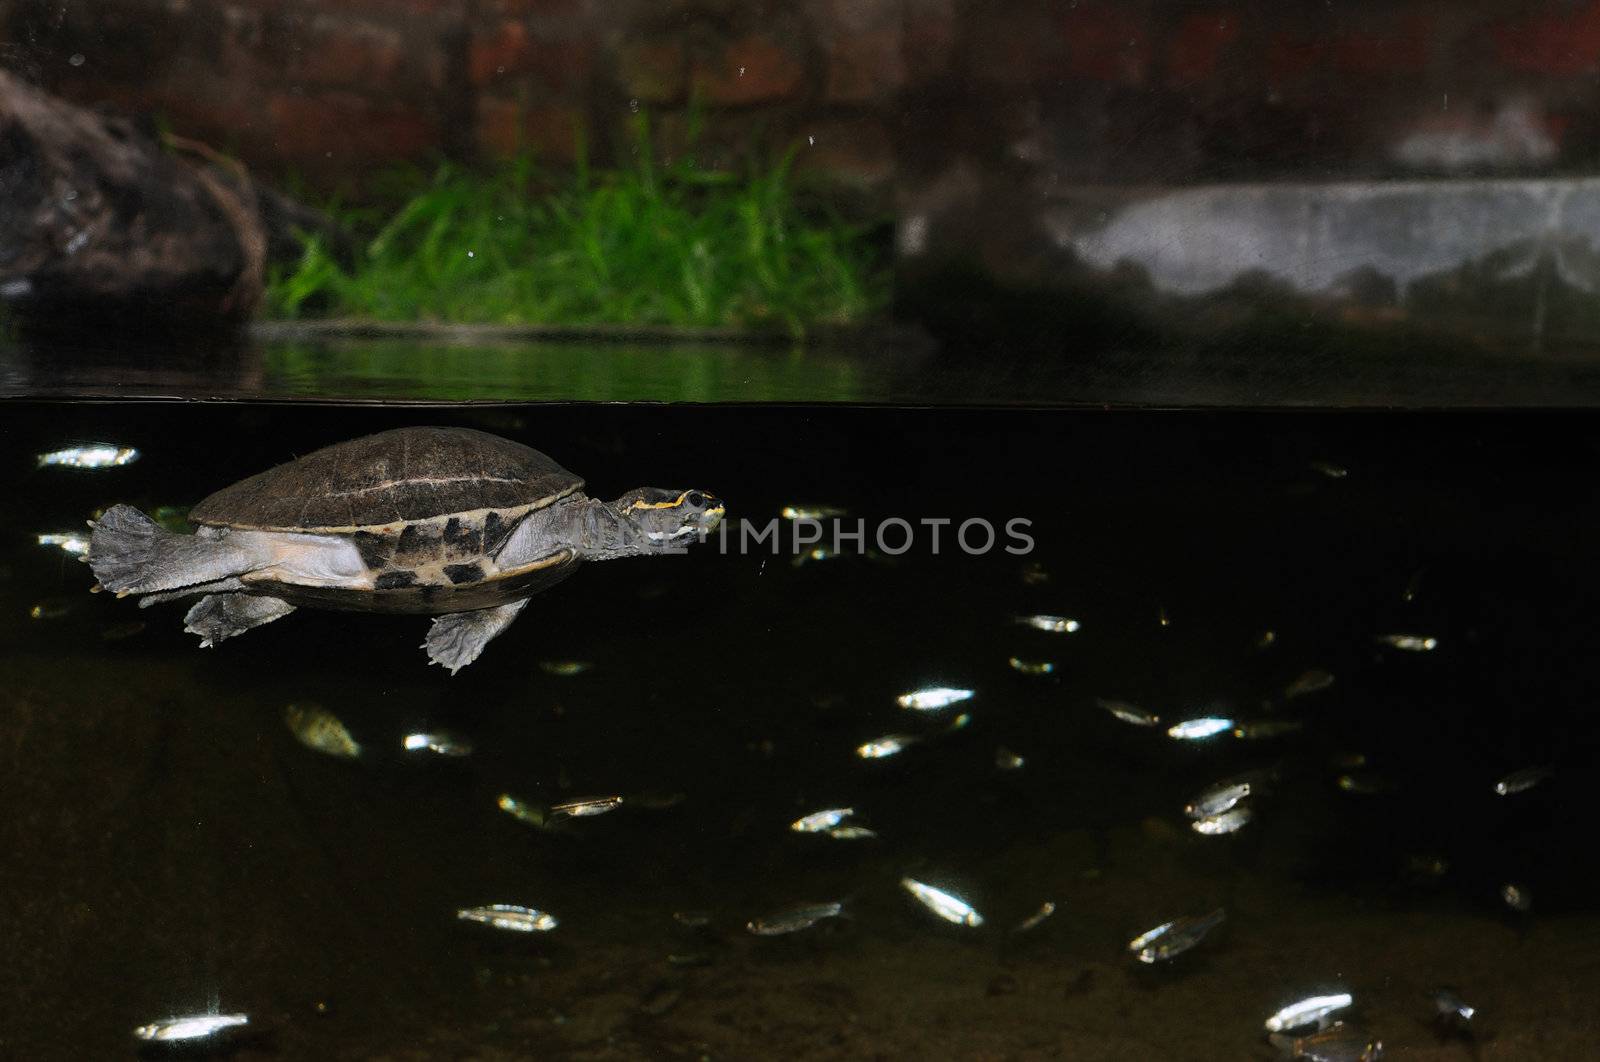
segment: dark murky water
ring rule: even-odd
[[[1594,1043],[1596,738],[1596,451],[1589,419],[1574,415],[1119,414],[617,406],[509,408],[478,412],[77,404],[8,406],[0,432],[5,793],[0,1052],[19,1058],[110,1058],[132,1053],[131,1027],[172,1012],[244,1010],[265,1035],[237,1047],[239,1058],[1271,1058],[1261,1021],[1288,999],[1338,985],[1355,993],[1358,1016],[1401,1058],[1576,1058]],[[545,449],[606,497],[640,484],[703,486],[727,498],[731,515],[764,523],[788,502],[832,503],[860,517],[1032,519],[1029,557],[917,548],[901,557],[810,561],[701,547],[690,556],[593,565],[546,595],[459,677],[425,666],[423,619],[303,612],[208,651],[182,630],[181,609],[89,595],[89,572],[32,536],[76,527],[105,504],[179,505],[315,446],[387,427],[433,421],[481,426]],[[1273,741],[1180,741],[1114,720],[1094,698],[1135,701],[1171,720],[1210,713],[1304,721],[1303,731]],[[1182,805],[1209,781],[1276,764],[1281,778],[1238,835],[1201,838],[1188,828]],[[1150,970],[1128,960],[1125,941],[1159,922],[1224,905],[1227,926],[1172,964]],[[544,802],[617,792],[633,802],[562,832],[535,831],[495,809],[501,792]],[[368,753],[354,763],[297,744],[282,720],[288,703],[318,703],[338,715]],[[952,734],[895,706],[894,695],[931,682],[974,688],[970,725]],[[33,453],[89,438],[139,446],[140,462],[104,473],[33,467]],[[523,902],[558,915],[557,931],[523,938],[457,922],[460,906]],[[797,901],[845,899],[848,917],[785,938],[755,938],[743,923]],[[988,919],[978,930],[939,923],[898,887],[903,874],[957,891]],[[1482,1010],[1478,1045],[1436,1036],[1426,991],[1452,984]],[[786,829],[801,813],[848,804],[880,839],[845,843]],[[476,754],[458,761],[403,753],[403,734],[439,726],[472,738]],[[1556,766],[1550,781],[1509,799],[1492,792],[1496,778],[1534,763]],[[899,756],[863,763],[852,749],[892,731],[930,736]],[[1065,613],[1083,623],[1072,635],[1041,634],[1011,622],[1025,612]],[[1282,704],[1284,686],[1314,667],[1337,677],[1329,689]],[[1433,652],[1399,653],[1373,641],[1395,631],[1437,637]],[[1007,931],[1048,899],[1058,913],[1032,934]],[[1512,882],[1533,897],[1529,914],[1511,912],[1498,893]],[[590,660],[588,674],[558,678],[534,663]],[[1008,657],[1055,662],[1050,676],[1019,675]],[[687,930],[672,915],[709,911],[708,928]],[[999,746],[1025,757],[1021,770],[996,768]],[[1341,791],[1342,773],[1381,791]]]

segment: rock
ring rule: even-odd
[[[0,304],[29,331],[91,331],[97,328],[176,330],[233,330],[257,308],[268,263],[299,256],[295,229],[324,233],[339,247],[343,242],[330,220],[257,184],[240,165],[197,143],[168,135],[162,142],[127,119],[108,116],[56,99],[0,70]]]

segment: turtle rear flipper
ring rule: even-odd
[[[481,653],[489,641],[505,630],[528,603],[527,598],[499,606],[439,616],[432,623],[424,645],[431,662],[445,667],[453,674],[474,661]]]
[[[221,580],[184,587],[171,591],[157,592],[144,595],[139,600],[139,608],[144,609],[159,604],[196,597],[201,595],[245,590],[245,586],[240,579],[233,577]]]
[[[221,641],[282,617],[294,611],[295,606],[279,598],[236,593],[210,594],[191,607],[185,616],[185,630],[201,636],[201,647],[212,647]]]
[[[207,538],[169,533],[144,514],[131,506],[120,504],[109,509],[94,523],[87,560],[101,586],[120,595],[173,589],[214,581],[249,571],[254,563],[253,551],[228,542],[226,538]]]

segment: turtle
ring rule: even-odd
[[[725,512],[723,502],[705,491],[638,487],[607,503],[584,495],[584,481],[537,449],[481,431],[457,427],[406,427],[333,444],[219,490],[191,508],[192,535],[169,532],[131,505],[115,504],[94,521],[86,559],[100,588],[124,596],[141,595],[140,605],[200,597],[186,612],[185,628],[209,647],[303,608],[435,615],[423,646],[431,661],[455,673],[468,664],[524,610],[531,596],[567,578],[584,561],[678,553],[716,528]]]

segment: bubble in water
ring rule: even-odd
[[[814,147],[816,140],[814,135],[808,135],[808,145]]]
[[[75,53],[69,57],[69,64],[75,67],[82,66],[86,61],[85,56],[80,53]]]
[[[475,251],[471,250],[467,250],[467,257],[471,258],[475,258]]]
[[[638,99],[631,99],[629,102],[629,108],[632,113],[637,113],[639,109],[639,103]]]

